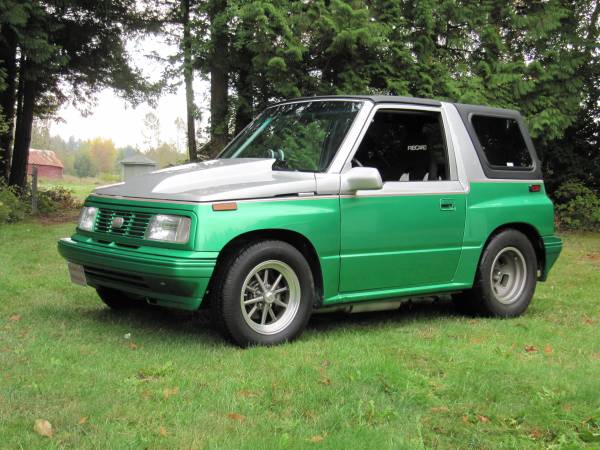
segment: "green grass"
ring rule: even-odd
[[[600,234],[565,235],[565,249],[547,283],[540,284],[531,307],[523,317],[511,320],[473,319],[457,315],[448,301],[412,303],[395,312],[354,315],[321,315],[313,317],[305,334],[296,342],[273,348],[238,349],[222,341],[203,314],[193,315],[157,310],[115,314],[101,305],[92,289],[69,284],[65,265],[56,252],[55,240],[72,232],[72,224],[46,226],[32,222],[0,227],[1,261],[0,276],[0,448],[249,448],[253,449],[288,448],[575,448],[600,446],[600,256]],[[35,419],[51,421],[55,435],[48,439],[32,432]]]
[[[47,189],[58,186],[64,187],[73,191],[73,195],[78,199],[82,201],[88,196],[91,191],[100,186],[110,184],[114,182],[100,180],[96,178],[78,178],[70,176],[66,176],[62,179],[41,178],[39,181],[39,185],[40,189]]]

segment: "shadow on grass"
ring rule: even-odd
[[[425,323],[442,318],[454,317],[463,319],[465,315],[460,313],[449,297],[440,298],[423,298],[406,301],[397,309],[385,311],[352,313],[340,312],[314,314],[309,323],[308,328],[320,332],[333,331],[343,328],[373,328],[388,325],[398,326],[404,323],[416,321]]]
[[[158,332],[170,334],[179,339],[208,343],[223,343],[221,335],[211,321],[209,309],[196,312],[189,312],[165,309],[148,305],[137,309],[116,311],[103,307],[92,308],[84,307],[53,307],[47,314],[60,316],[62,320],[77,322],[80,326],[83,319],[106,327],[118,329],[119,334],[125,327],[137,333],[152,334]],[[312,331],[327,333],[343,329],[376,328],[389,325],[400,326],[404,323],[415,321],[426,323],[440,318],[463,317],[457,310],[449,298],[434,299],[427,298],[403,302],[398,309],[386,311],[353,313],[339,312],[312,315],[307,328]]]
[[[191,312],[165,309],[148,305],[137,308],[122,310],[112,310],[101,304],[96,305],[92,301],[91,305],[69,305],[44,306],[38,309],[46,316],[60,317],[61,321],[83,328],[87,326],[99,326],[111,333],[123,334],[123,330],[137,334],[152,335],[160,334],[163,339],[170,335],[184,341],[197,342],[201,341],[207,344],[224,342],[211,322],[209,311]]]

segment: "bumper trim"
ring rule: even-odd
[[[561,252],[563,245],[562,239],[557,236],[551,235],[553,236],[548,236],[542,237],[545,253],[545,257],[544,268],[541,276],[539,281],[546,281],[549,273],[559,256]]]

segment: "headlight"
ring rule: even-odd
[[[96,218],[98,212],[98,208],[94,207],[83,207],[79,217],[78,228],[82,230],[89,231],[93,231]]]
[[[154,215],[150,221],[144,238],[151,240],[172,242],[179,243],[186,243],[189,239],[191,220],[187,217],[172,215]]]

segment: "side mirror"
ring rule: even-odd
[[[376,168],[368,167],[354,167],[341,175],[341,192],[344,193],[352,192],[353,193],[359,190],[376,190],[381,189],[383,185],[380,173]]]

